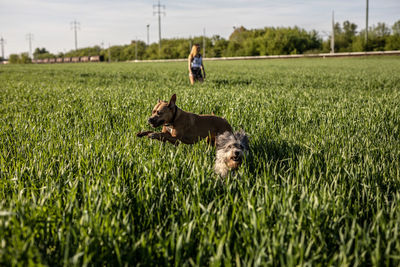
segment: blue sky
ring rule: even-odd
[[[27,52],[29,48],[26,35],[31,32],[33,36],[32,48],[43,47],[53,53],[64,52],[74,49],[74,34],[70,23],[75,20],[80,21],[80,29],[78,33],[78,47],[85,47],[104,44],[105,48],[109,45],[126,44],[136,38],[146,41],[146,25],[150,24],[150,43],[158,42],[158,19],[153,14],[153,6],[158,0],[119,0],[111,1],[101,0],[71,1],[59,0],[0,0],[0,36],[6,39],[5,54]],[[205,27],[207,37],[218,34],[227,39],[235,26],[243,26],[247,28],[262,28],[266,26],[298,26],[307,30],[315,29],[320,32],[322,36],[327,36],[331,29],[331,14],[334,9],[336,21],[341,22],[348,20],[355,23],[359,26],[358,30],[365,28],[365,0],[314,0],[302,1],[290,0],[272,1],[250,0],[205,0],[199,1],[185,0],[161,0],[161,4],[165,5],[166,16],[162,16],[162,38],[201,36]],[[400,0],[370,0],[369,26],[382,21],[391,26],[395,21],[400,20]]]

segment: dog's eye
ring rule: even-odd
[[[157,115],[160,115],[162,113],[159,111],[157,111]]]
[[[240,145],[240,149],[244,150],[242,149],[244,149],[243,145]]]

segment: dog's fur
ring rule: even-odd
[[[207,138],[208,142],[214,145],[216,136],[226,132],[232,132],[232,128],[228,122],[224,118],[213,115],[199,115],[184,111],[176,106],[176,96],[174,93],[169,102],[159,100],[153,109],[151,117],[148,120],[149,124],[154,128],[162,126],[162,132],[145,131],[137,133],[138,137],[146,136],[150,138],[159,140],[164,142],[167,141],[173,144],[177,145],[179,141],[186,144],[193,144],[204,138]]]
[[[221,135],[217,136],[216,143],[216,155],[215,172],[222,177],[228,176],[229,171],[237,170],[242,163],[244,158],[248,155],[249,147],[248,142],[248,136],[242,131],[234,133],[230,132],[226,132]]]

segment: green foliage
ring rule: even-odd
[[[103,49],[99,46],[89,47],[58,54],[57,57],[76,57],[102,55],[108,62],[110,57],[113,62],[121,61],[163,59],[169,59],[188,58],[192,44],[199,43],[202,47],[205,42],[206,52],[206,57],[223,57],[246,56],[275,55],[321,53],[326,53],[330,51],[330,38],[324,42],[316,30],[308,31],[297,27],[266,27],[262,29],[249,29],[241,26],[234,29],[228,40],[216,35],[210,38],[199,36],[191,38],[181,38],[163,39],[160,51],[158,43],[148,45],[142,41],[133,41],[128,45],[118,45]],[[336,23],[334,27],[335,37],[335,52],[346,52],[395,50],[400,49],[400,21],[395,22],[391,29],[384,23],[379,23],[369,29],[368,45],[365,41],[365,30],[357,31],[357,25],[345,20],[342,24]],[[55,58],[54,54],[49,53],[45,48],[35,48],[34,59]]]
[[[224,56],[224,52],[226,49],[229,43],[228,41],[218,35],[216,35],[211,38],[211,42],[213,49],[211,50],[211,54],[208,49],[207,52],[208,50],[207,55],[209,55],[211,57],[220,57]]]
[[[11,64],[15,64],[19,63],[19,55],[17,54],[10,54],[9,57],[9,63]]]
[[[35,56],[34,54],[34,58],[37,59],[44,59],[51,58],[55,58],[57,57],[53,54],[49,53],[41,53],[43,54],[38,54]]]
[[[341,28],[339,23],[336,23],[335,28],[335,51],[340,52],[350,52],[357,46],[353,46],[353,42],[355,41],[356,37],[356,33],[357,25],[348,21],[344,21],[346,22],[343,22],[343,28]]]
[[[202,84],[189,85],[186,62],[168,63],[150,63],[19,65],[2,66],[0,85],[0,266],[157,266],[161,265],[190,266],[398,266],[400,262],[400,132],[399,61],[397,57],[369,57],[361,58],[206,62],[207,80]],[[238,175],[221,180],[213,172],[215,150],[203,141],[194,145],[173,145],[135,136],[135,132],[151,129],[146,121],[158,99],[167,100],[173,93],[177,94],[177,105],[184,110],[203,114],[212,112],[226,118],[236,130],[243,128],[250,136],[251,155],[240,169]]]
[[[385,44],[385,50],[400,50],[400,34],[395,34],[397,35],[392,35],[387,38]]]
[[[391,35],[388,37],[387,38],[385,46],[385,50],[400,50],[400,20],[396,22],[395,22],[393,26],[392,27],[392,35]]]
[[[20,59],[19,63],[24,64],[33,62],[32,61],[30,57],[29,57],[28,53],[21,53],[20,56],[19,61]]]
[[[51,58],[55,58],[55,55],[52,54],[44,48],[36,48],[33,54],[34,59],[42,59]]]
[[[98,46],[93,46],[95,47],[91,47],[83,48],[67,52],[64,56],[67,57],[77,57],[88,56],[92,56],[101,55],[101,53],[102,49]]]
[[[23,53],[19,54],[12,54],[9,56],[9,60],[10,64],[24,64],[31,63],[32,61],[28,54],[29,53]]]
[[[344,21],[342,26],[337,22],[334,27],[335,35],[335,52],[347,52],[370,51],[398,50],[400,46],[400,38],[397,38],[400,27],[400,21],[397,21],[392,27],[392,32],[386,23],[380,23],[369,28],[368,35],[368,45],[365,44],[365,28],[358,33],[357,32],[357,25],[348,21]],[[329,51],[330,43],[330,37],[323,45],[323,51]]]
[[[316,31],[307,32],[297,27],[291,28],[265,28],[261,30],[248,30],[243,27],[239,27],[234,30],[229,39],[229,42],[225,56],[241,56],[248,55],[246,56],[269,55],[292,54],[301,54],[309,50],[321,49],[322,40],[320,40]]]
[[[400,35],[400,20],[397,21],[397,23],[396,21],[392,27],[392,31],[393,35]]]

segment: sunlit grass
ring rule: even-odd
[[[55,265],[198,265],[400,265],[400,129],[400,60],[396,57],[349,59],[324,59],[220,62],[206,62],[207,82],[190,87],[186,63],[94,64],[0,66],[0,265],[32,264]],[[242,128],[249,134],[252,155],[236,175],[221,181],[212,171],[216,152],[205,143],[175,146],[135,136],[136,132],[150,128],[146,122],[152,108],[158,99],[168,100],[173,93],[177,93],[177,105],[185,110],[197,113],[214,113],[226,118],[236,130]]]

